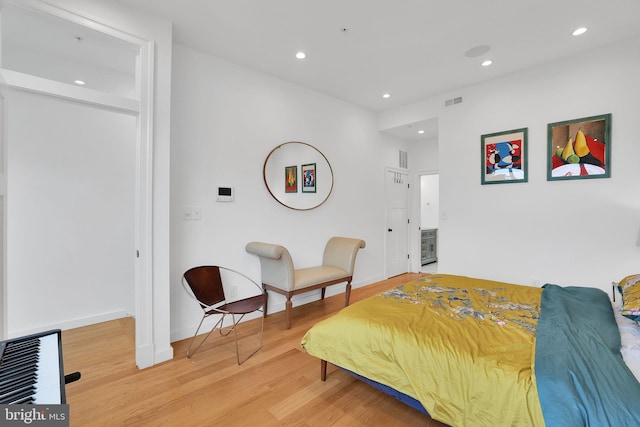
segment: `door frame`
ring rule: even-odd
[[[136,363],[139,369],[154,365],[155,353],[153,326],[153,244],[152,235],[153,203],[153,139],[154,117],[153,113],[155,78],[154,42],[148,40],[144,40],[84,16],[38,1],[26,1],[4,0],[4,4],[32,12],[46,14],[111,36],[138,46],[139,50],[136,78],[138,99],[129,98],[95,91],[89,91],[62,83],[0,68],[0,89],[3,93],[8,90],[26,91],[64,99],[69,101],[137,116],[136,147],[135,219],[135,244],[131,256],[135,257],[135,275],[134,279],[135,293],[135,353]],[[0,282],[2,296],[6,296],[5,281]],[[3,313],[6,313],[7,299],[2,297]],[[6,234],[1,243],[6,246]],[[6,136],[6,129],[1,130]]]
[[[5,95],[2,90],[3,84],[1,74],[0,76],[0,156],[1,160],[0,165],[0,202],[1,200],[0,213],[1,218],[0,225],[0,306],[1,311],[0,316],[0,340],[7,340],[7,322],[8,318],[7,311],[7,296],[6,285],[7,281],[6,266],[7,249],[6,240],[6,202],[7,204],[6,191],[7,145],[6,143],[7,139],[6,120]]]

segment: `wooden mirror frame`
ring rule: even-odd
[[[280,144],[271,150],[265,160],[263,167],[263,179],[266,187],[271,196],[279,203],[288,208],[295,210],[309,210],[319,207],[328,199],[332,192],[334,183],[333,171],[330,163],[324,154],[314,146],[304,142],[292,141]],[[315,164],[320,178],[316,183],[317,190],[312,192],[297,191],[298,182],[302,186],[302,180],[297,168],[302,172],[302,165]],[[296,165],[296,191],[289,193],[277,190],[280,182],[284,190],[285,179],[285,168]],[[287,151],[281,158],[275,157]],[[308,152],[302,158],[300,152]],[[279,169],[282,175],[275,175]]]

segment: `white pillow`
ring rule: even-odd
[[[626,364],[639,382],[640,382],[640,325],[636,322],[626,317],[621,314],[622,306],[620,298],[616,298],[616,302],[612,302],[612,305],[615,316],[615,318],[619,328],[621,337],[621,353]]]

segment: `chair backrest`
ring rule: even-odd
[[[193,294],[203,308],[211,306],[221,302],[225,300],[224,290],[220,273],[220,268],[217,266],[198,266],[190,269],[185,272],[183,276],[185,281],[191,290]]]
[[[365,240],[341,237],[333,237],[327,242],[323,256],[323,266],[333,266],[347,271],[351,276],[353,274],[356,256],[359,249],[364,248],[366,244]]]
[[[292,259],[289,252],[285,247],[278,245],[260,242],[251,242],[246,245],[246,251],[259,257],[261,265],[261,277],[262,283],[280,288],[286,290],[293,290],[294,280],[294,268]]]

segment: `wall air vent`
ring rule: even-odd
[[[445,106],[447,106],[447,107],[455,104],[459,104],[462,103],[462,97],[457,97],[445,101]]]
[[[399,150],[399,167],[402,168],[407,169],[408,167],[408,155],[406,151]]]

